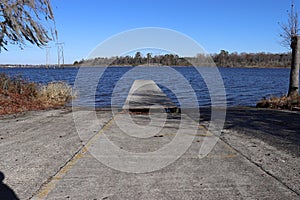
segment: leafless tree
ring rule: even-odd
[[[50,0],[0,0],[0,51],[3,49],[7,50],[6,46],[9,44],[18,44],[21,48],[26,44],[25,41],[27,41],[40,47],[45,45],[56,36],[57,38],[57,33],[55,29],[54,18],[50,2]],[[52,32],[49,34],[48,29]]]
[[[288,96],[292,96],[299,95],[299,76],[300,54],[300,37],[298,31],[299,33],[299,25],[298,12],[295,11],[295,7],[294,0],[292,0],[291,10],[288,13],[288,20],[287,24],[280,24],[281,27],[283,32],[282,32],[281,36],[283,39],[282,44],[285,46],[289,46],[292,51],[292,58],[290,76],[290,80],[289,87]]]
[[[299,23],[298,12],[295,12],[295,5],[293,0],[291,6],[291,11],[287,11],[288,15],[288,19],[287,23],[279,23],[280,26],[282,30],[281,34],[280,32],[280,37],[282,37],[282,41],[281,42],[282,46],[286,47],[290,49],[291,47],[291,43],[293,36],[299,35],[298,34],[299,30]]]

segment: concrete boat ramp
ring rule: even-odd
[[[199,158],[199,150],[206,139],[216,137],[207,130],[209,121],[209,111],[203,110],[201,118],[197,123],[190,121],[190,117],[177,112],[173,113],[136,113],[120,112],[115,114],[110,110],[103,110],[93,111],[81,109],[74,110],[66,109],[30,112],[16,116],[4,116],[0,121],[0,169],[3,181],[0,185],[0,199],[134,199],[300,199],[300,160],[299,149],[300,143],[299,124],[290,122],[298,122],[300,117],[298,113],[283,112],[248,108],[232,108],[228,110],[225,127],[220,138],[210,153],[203,158]],[[132,106],[130,99],[136,103],[139,95],[133,94],[127,103]],[[185,142],[191,143],[186,147]],[[129,109],[125,104],[124,109]],[[163,108],[169,107],[163,104]]]
[[[122,110],[127,110],[133,112],[149,112],[150,110],[155,111],[159,111],[162,109],[166,111],[167,112],[177,112],[178,110],[176,104],[171,101],[167,96],[156,84],[153,80],[135,80],[130,90]]]

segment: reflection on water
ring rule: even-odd
[[[289,69],[261,69],[229,68],[219,68],[225,87],[228,106],[253,106],[263,97],[267,97],[271,95],[275,95],[279,96],[285,94],[288,88]],[[211,101],[207,87],[203,79],[196,69],[192,67],[173,67],[174,70],[168,71],[163,67],[136,67],[134,71],[127,80],[126,84],[118,84],[117,92],[113,96],[114,106],[122,106],[125,100],[134,79],[152,79],[156,81],[159,86],[175,103],[179,104],[176,94],[187,101],[192,91],[181,85],[182,81],[178,80],[177,72],[183,76],[195,92],[200,106],[209,106]],[[107,107],[111,106],[112,94],[117,83],[135,68],[131,67],[114,67],[106,68],[98,82],[97,87],[93,84],[92,80],[99,78],[99,73],[105,68],[88,68],[80,68],[85,72],[86,76],[80,79],[86,89],[84,93],[78,95],[77,105],[84,106],[94,106],[94,99],[96,107]],[[39,83],[46,83],[54,81],[65,81],[73,86],[79,69],[75,68],[55,69],[33,68],[10,68],[8,69],[0,68],[0,73],[6,73],[10,75],[22,75],[25,79]],[[214,77],[212,74],[211,78],[214,82]],[[209,68],[201,68],[205,70]]]

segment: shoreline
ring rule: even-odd
[[[76,111],[83,111],[108,112],[112,112],[114,109],[120,111],[122,110],[122,108],[102,107],[95,107],[97,108],[89,107],[80,107],[64,106],[60,106],[62,107],[51,108],[36,110],[29,110],[22,112],[15,113],[5,114],[0,115],[0,120],[7,119],[13,119],[27,115],[29,115],[32,113],[36,113],[52,111],[59,110],[65,110],[69,112]],[[300,115],[300,111],[294,110],[273,109],[269,108],[258,108],[254,106],[227,106],[226,108],[226,112],[233,110],[237,110],[242,111],[242,110],[253,111],[265,111],[270,112],[287,113]],[[211,112],[211,107],[201,107],[199,108],[185,108],[188,110],[199,109],[201,114],[203,112],[206,116],[210,110]],[[220,109],[225,109],[223,108],[216,108],[217,110]]]
[[[187,66],[179,66],[173,65],[175,66],[159,65],[141,65],[137,66],[127,65],[107,65],[109,66],[101,65],[87,65],[89,66],[81,65],[67,65],[59,67],[55,66],[46,67],[46,66],[35,65],[31,65],[21,66],[17,65],[12,67],[8,67],[6,66],[0,65],[0,69],[28,69],[32,68],[39,69],[59,69],[78,68],[84,68],[103,67],[209,67],[226,68],[230,68],[249,69],[287,69],[291,68],[286,66],[285,67],[277,66],[271,66],[273,67],[265,66],[245,66],[241,67],[221,66],[191,66],[193,65]]]

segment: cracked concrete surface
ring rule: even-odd
[[[300,199],[299,181],[300,177],[299,170],[299,125],[296,123],[300,117],[299,113],[293,113],[263,110],[248,108],[230,108],[228,112],[225,126],[222,136],[211,153],[203,159],[199,159],[198,153],[204,137],[210,137],[206,130],[200,127],[191,145],[183,155],[173,163],[164,168],[153,172],[138,174],[121,172],[108,167],[97,160],[84,146],[88,144],[89,138],[80,138],[77,134],[73,119],[73,113],[68,109],[32,112],[16,117],[7,117],[0,120],[0,170],[5,176],[4,183],[14,191],[20,199],[164,199],[284,199]],[[110,110],[96,112],[100,130],[106,127],[104,133],[119,146],[130,151],[147,151],[156,149],[172,140],[178,126],[177,121],[180,117],[170,118],[165,127],[158,135],[145,139],[140,142],[136,138],[132,140],[127,136],[123,135],[112,117]],[[203,111],[201,121],[203,127],[206,123],[210,115]],[[145,115],[135,115],[135,122],[145,123]],[[78,114],[85,111],[77,110]],[[88,116],[82,119],[88,121]],[[92,131],[96,136],[97,132]]]

